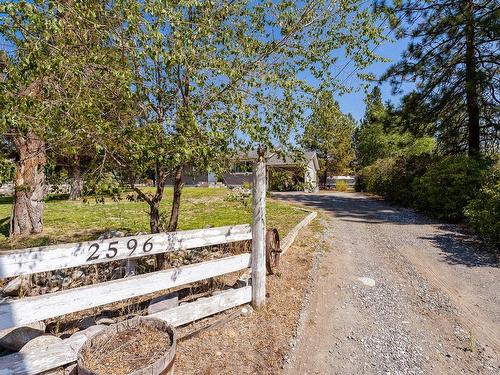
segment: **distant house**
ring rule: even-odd
[[[325,188],[336,188],[337,186],[337,182],[341,181],[345,181],[348,187],[352,188],[355,186],[356,180],[355,176],[350,176],[348,175],[344,176],[341,175],[337,176],[328,176],[327,179]]]
[[[295,160],[289,156],[282,158],[275,154],[272,154],[267,157],[267,179],[268,189],[272,190],[273,184],[273,175],[277,177],[277,172],[285,172],[294,176],[295,180],[302,182],[304,186],[304,190],[311,191],[318,191],[318,180],[317,175],[319,168],[317,156],[315,152],[304,152],[301,160]],[[191,174],[186,174],[183,179],[186,185],[209,186],[213,186],[217,184],[223,184],[227,186],[238,186],[251,185],[252,181],[252,166],[257,157],[257,151],[252,151],[240,154],[234,162],[229,172],[226,173],[218,178],[213,173]]]

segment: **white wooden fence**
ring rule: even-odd
[[[0,304],[0,329],[8,329],[123,300],[188,284],[209,278],[245,269],[251,266],[251,253],[243,254],[120,279],[56,292],[38,296],[22,298],[13,301]],[[4,278],[120,260],[186,249],[253,239],[250,224],[224,227],[140,236],[107,239],[98,241],[21,250],[0,255],[0,277]],[[34,374],[54,368],[75,360],[77,350],[85,339],[81,337],[77,339],[68,339],[45,349],[45,355],[41,357],[39,348],[35,352],[17,353],[0,358],[0,374]],[[154,314],[160,318],[164,319],[175,325],[181,325],[251,301],[252,299],[251,287],[223,291],[221,294]]]
[[[262,154],[254,167],[254,200],[252,225],[241,225],[167,233],[143,235],[19,250],[0,255],[0,278],[5,278],[128,259],[252,239],[252,252],[199,263],[51,293],[43,295],[23,298],[0,304],[0,330],[11,329],[34,322],[57,317],[67,314],[191,283],[252,267],[252,286],[227,290],[213,296],[153,314],[175,326],[182,325],[251,301],[255,308],[261,308],[265,303],[265,164]],[[50,370],[75,361],[78,350],[87,338],[84,333],[77,333],[61,342],[29,351],[11,354],[0,358],[0,375],[30,375]]]

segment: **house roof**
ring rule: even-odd
[[[308,163],[312,160],[317,171],[319,169],[319,165],[316,152],[314,151],[305,151],[301,154],[304,160],[296,159],[289,155],[281,156],[275,153],[266,153],[266,161],[268,165],[273,166],[289,166],[298,165],[304,161]],[[242,152],[239,157],[241,159],[252,160],[257,159],[257,150],[251,150],[247,152]]]

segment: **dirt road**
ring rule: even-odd
[[[298,337],[292,345],[292,354],[284,370],[290,374],[498,374],[500,370],[498,358],[500,351],[500,270],[496,257],[473,238],[460,232],[459,227],[435,222],[409,210],[397,208],[382,201],[359,194],[343,193],[299,194],[280,194],[281,199],[298,202],[322,212],[324,252],[316,272],[309,301],[302,314]]]

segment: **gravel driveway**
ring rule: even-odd
[[[284,370],[290,374],[499,374],[500,370],[498,359],[500,351],[500,272],[497,259],[480,241],[461,232],[459,227],[436,222],[408,210],[395,207],[377,199],[354,193],[328,193],[312,194],[292,193],[276,195],[281,199],[296,202],[320,211],[325,230],[319,241],[323,241],[324,252],[320,259],[314,278],[312,288],[302,315],[297,338],[291,345],[292,353]]]

